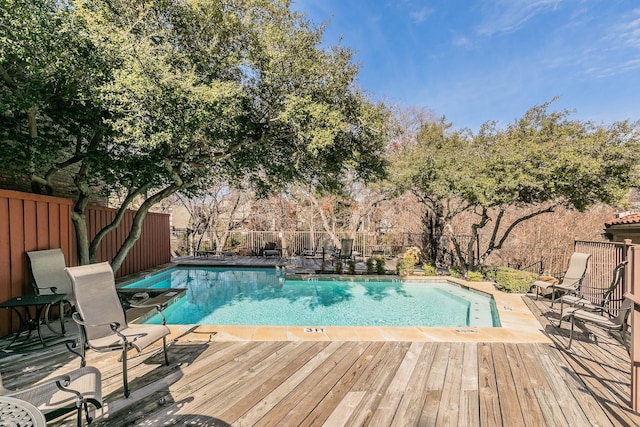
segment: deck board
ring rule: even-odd
[[[517,346],[513,344],[505,344],[505,350],[509,368],[513,379],[519,405],[522,409],[521,413],[525,426],[530,426],[534,427],[546,425],[544,415],[536,397],[533,385],[529,376],[529,370],[533,370],[535,367],[527,366],[522,358]]]
[[[480,425],[503,425],[496,375],[494,365],[492,347],[490,344],[480,343],[478,346],[479,380],[479,396],[480,418]]]
[[[558,329],[549,320],[557,320],[558,312],[550,309],[548,300],[537,301],[525,295],[524,299],[553,343],[448,342],[286,341],[206,341],[181,337],[169,346],[170,366],[163,366],[159,348],[154,348],[131,360],[129,370],[131,397],[125,400],[122,395],[122,374],[117,352],[109,354],[88,353],[88,364],[99,368],[103,374],[103,388],[107,411],[92,426],[218,425],[387,426],[461,425],[472,426],[526,425],[537,426],[640,425],[640,417],[630,410],[630,360],[625,348],[605,333],[597,330],[598,343],[588,341],[587,329],[578,329],[571,351],[565,349],[568,339],[568,324]],[[48,376],[77,368],[80,363],[62,346],[53,346],[47,351],[0,356],[0,366],[6,388],[25,387]],[[51,426],[75,426],[74,416],[52,421]]]
[[[530,382],[536,396],[537,404],[545,419],[546,426],[555,426],[559,427],[569,425],[572,420],[565,417],[565,409],[561,407],[555,394],[552,388],[552,384],[547,381],[535,353],[527,347],[518,346],[518,350],[520,354]]]
[[[478,356],[477,345],[473,343],[464,343],[464,355],[462,369],[459,411],[459,420],[465,420],[465,425],[469,427],[476,427],[480,425],[479,414],[480,414],[479,401],[478,362]]]
[[[433,362],[435,356],[437,345],[424,345],[417,361],[406,388],[405,393],[400,403],[395,416],[390,425],[397,427],[416,426],[421,414],[416,408],[422,408],[426,398],[427,381],[429,370]]]
[[[369,344],[356,361],[345,373],[331,390],[308,414],[300,424],[300,427],[319,425],[328,422],[328,418],[339,419],[350,416],[353,411],[364,395],[364,392],[352,392],[350,391],[357,380],[368,368],[373,357],[379,352],[382,347],[382,343],[378,342]],[[344,407],[340,404],[346,400]]]
[[[460,400],[460,392],[462,384],[463,363],[464,347],[464,343],[451,343],[450,350],[443,388],[436,420],[436,425],[441,426],[457,426],[461,424],[466,424],[466,419],[463,418],[458,421]]]
[[[331,357],[315,369],[286,396],[279,402],[260,420],[253,425],[257,427],[267,426],[277,424],[286,420],[302,420],[313,408],[316,402],[321,401],[337,382],[347,369],[351,367],[357,358],[365,349],[364,343],[346,342]]]

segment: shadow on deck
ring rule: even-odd
[[[133,359],[129,369],[131,396],[127,400],[122,397],[121,365],[117,360],[118,354],[88,353],[88,364],[101,369],[106,407],[104,415],[95,422],[95,426],[158,425],[242,426],[265,425],[469,425],[473,426],[518,425],[640,425],[640,417],[630,410],[630,358],[620,342],[597,330],[585,330],[575,336],[571,352],[564,349],[568,341],[568,324],[559,330],[548,321],[557,321],[558,311],[552,311],[548,299],[537,301],[528,295],[523,297],[554,344],[476,343],[451,342],[281,341],[263,342],[241,341],[215,342],[215,332],[199,333],[198,326],[173,338],[169,351],[171,365],[165,367],[156,347]],[[25,387],[57,372],[61,373],[79,367],[79,361],[60,345],[53,345],[45,350],[36,347],[29,353],[0,356],[0,366],[7,389]],[[48,424],[56,426],[75,425],[75,417],[71,416]],[[589,331],[597,337],[597,343],[588,340]],[[70,335],[77,331],[74,325],[69,324]]]

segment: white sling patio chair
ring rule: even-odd
[[[571,294],[579,291],[585,276],[589,260],[591,254],[575,252],[570,256],[568,267],[562,278],[554,282],[549,282],[538,280],[533,283],[533,286],[536,287],[536,300],[541,293],[545,295],[551,293],[552,302],[551,305],[552,308],[558,291]]]
[[[85,363],[85,351],[87,347],[99,352],[116,351],[122,351],[124,397],[130,396],[127,375],[127,351],[133,348],[140,352],[162,338],[165,364],[169,364],[166,345],[166,336],[171,333],[165,325],[165,320],[162,314],[160,305],[132,305],[132,307],[155,307],[163,318],[163,325],[127,324],[124,311],[116,290],[114,276],[111,266],[106,262],[65,269],[71,279],[76,299],[76,311],[73,315],[73,319],[80,325],[81,339],[84,344],[80,346],[83,367]]]
[[[612,296],[622,281],[625,268],[629,261],[623,261],[614,268],[612,281],[609,287],[602,292],[602,295],[595,301],[588,299],[587,296],[581,293],[573,294],[566,294],[559,298],[561,304],[560,309],[560,321],[558,325],[560,328],[564,311],[564,304],[574,307],[603,314],[609,308],[609,304],[613,301]]]
[[[566,349],[570,349],[572,343],[575,324],[577,320],[583,323],[589,323],[609,332],[617,331],[621,333],[623,345],[627,348],[626,337],[626,332],[628,325],[628,319],[632,306],[632,301],[628,298],[624,298],[623,302],[616,316],[613,316],[607,311],[599,313],[575,307],[569,310],[563,315],[563,319],[571,321],[571,328],[569,342]]]
[[[0,374],[0,395],[17,398],[28,402],[34,405],[44,414],[47,422],[70,412],[77,411],[77,425],[82,426],[82,412],[84,408],[86,419],[89,425],[92,421],[89,411],[88,404],[93,405],[96,409],[100,409],[102,405],[101,372],[94,367],[84,367],[47,379],[21,390],[9,390],[3,387],[2,377]]]
[[[71,281],[65,271],[66,265],[64,255],[61,249],[50,249],[48,250],[30,251],[26,253],[30,262],[30,266],[33,279],[32,286],[34,291],[37,295],[60,294],[66,294],[65,299],[61,301],[60,305],[61,315],[61,325],[62,333],[65,333],[63,317],[62,316],[65,303],[72,309],[75,305],[75,299],[73,293]],[[46,324],[49,328],[49,309],[49,305],[45,313]]]

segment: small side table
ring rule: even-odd
[[[44,309],[48,309],[52,305],[61,303],[67,294],[48,294],[44,295],[32,295],[17,297],[11,299],[0,303],[0,308],[5,308],[13,310],[18,316],[20,323],[19,328],[9,345],[5,349],[10,348],[23,331],[28,331],[27,340],[30,336],[34,329],[37,331],[38,337],[43,346],[47,346],[46,345],[42,336],[40,327],[42,318],[42,313]],[[60,315],[60,320],[62,331],[64,331],[64,313],[61,306]],[[24,307],[25,315],[23,316],[18,308]],[[34,316],[32,317],[29,307],[34,307]],[[48,322],[48,317],[45,321],[47,327],[53,331]]]
[[[5,396],[0,396],[0,427],[9,426],[15,426],[24,427],[29,426],[46,427],[46,420],[44,415],[31,403],[11,397]]]

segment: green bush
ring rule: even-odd
[[[336,261],[335,266],[335,273],[338,274],[342,274],[343,272],[343,266],[341,261]]]
[[[386,274],[386,270],[385,265],[386,263],[384,257],[380,256],[376,256],[375,259],[376,267],[375,265],[376,272],[377,274],[382,275]]]
[[[462,274],[461,276],[460,268],[457,266],[451,266],[449,269],[449,275],[452,277],[457,278],[461,278]]]
[[[416,247],[409,247],[403,254],[398,261],[396,269],[398,275],[403,276],[409,275],[413,273],[415,265],[419,262],[420,250]]]
[[[423,267],[423,269],[425,276],[435,276],[436,274],[436,267],[432,265],[428,264],[424,264]]]
[[[493,279],[496,283],[497,287],[507,292],[518,293],[524,293],[528,292],[534,281],[538,278],[537,274],[513,269],[506,267],[497,267],[495,270]]]
[[[372,257],[371,257],[366,260],[366,266],[367,274],[369,274],[371,275],[375,273],[375,268],[376,260]]]
[[[475,282],[479,282],[484,280],[484,275],[480,272],[470,271],[472,272],[468,272],[468,280],[471,281]]]
[[[351,275],[355,275],[356,273],[356,264],[354,260],[349,260],[348,265],[348,273]]]
[[[403,276],[407,276],[412,274],[413,273],[415,264],[414,264],[412,259],[406,258],[403,257],[398,260],[396,267],[396,271],[398,275]]]

